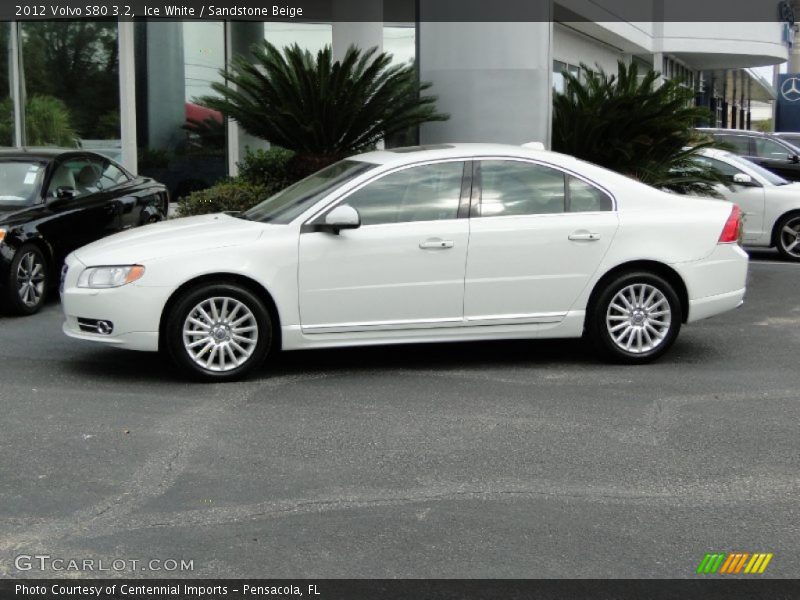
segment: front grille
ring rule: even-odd
[[[65,263],[62,267],[60,276],[59,291],[60,294],[63,294],[65,282],[68,270],[68,267]]]

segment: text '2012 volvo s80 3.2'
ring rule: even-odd
[[[68,257],[61,283],[66,335],[133,350],[164,351],[188,374],[212,381],[242,378],[275,351],[364,345],[525,338],[588,338],[603,356],[616,362],[643,363],[661,356],[674,341],[682,325],[736,308],[744,299],[748,257],[738,244],[740,213],[733,203],[671,195],[572,157],[527,147],[481,144],[456,144],[370,152],[333,164],[238,215],[218,214],[178,219],[115,235],[77,250]]]

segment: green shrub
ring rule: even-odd
[[[295,152],[276,147],[267,150],[252,150],[248,148],[244,158],[237,164],[239,171],[238,179],[246,183],[263,186],[274,193],[296,182],[299,178],[290,174],[289,164]]]
[[[265,186],[234,180],[229,180],[215,184],[210,188],[194,192],[178,199],[177,215],[181,217],[196,215],[216,213],[226,211],[243,211],[266,199],[272,194]]]

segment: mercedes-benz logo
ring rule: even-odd
[[[800,78],[796,77],[789,77],[781,84],[781,94],[786,101],[793,102],[800,100]]]

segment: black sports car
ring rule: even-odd
[[[164,219],[168,209],[168,194],[165,186],[151,179],[135,176],[113,161],[99,154],[83,151],[50,149],[0,150],[0,300],[7,309],[18,314],[32,314],[41,308],[48,289],[57,281],[61,266],[66,255],[75,249],[115,232]]]

